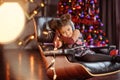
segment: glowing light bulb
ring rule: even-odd
[[[43,34],[47,35],[49,33],[47,31],[43,31]]]
[[[34,13],[35,14],[39,13],[35,10]]]
[[[25,17],[24,12],[22,8],[19,3],[15,2],[4,2],[0,7],[0,43],[3,44],[7,44],[16,40],[21,34],[24,29],[25,21]]]
[[[36,37],[32,35],[31,37],[30,35],[30,39],[34,39]]]
[[[23,42],[21,41],[19,42],[18,43],[19,46],[23,44]]]
[[[34,2],[34,0],[30,0],[30,2]]]
[[[42,8],[43,7],[46,5],[43,3],[40,4]]]

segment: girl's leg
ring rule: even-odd
[[[113,56],[102,54],[87,54],[81,57],[76,57],[77,60],[80,60],[88,62],[94,62],[105,61],[109,61],[120,62],[120,56]]]

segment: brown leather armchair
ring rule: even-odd
[[[48,76],[52,79],[55,74],[57,75],[57,80],[65,80],[78,79],[82,80],[96,76],[103,76],[113,74],[120,72],[120,63],[113,63],[108,61],[98,62],[85,62],[81,61],[77,62],[79,61],[70,62],[68,59],[70,55],[60,54],[47,55],[46,56],[45,51],[53,50],[53,45],[52,45],[54,34],[55,34],[49,27],[48,21],[52,19],[53,18],[47,17],[48,18],[44,17],[38,17],[36,18],[35,19],[36,23],[35,30],[36,36],[38,43],[38,47],[40,51],[40,54],[45,64],[46,69],[47,73]],[[109,51],[109,47],[106,47],[105,50]],[[44,33],[44,31],[47,31],[47,33]],[[53,67],[54,69],[52,69]],[[55,70],[55,73],[54,71]]]

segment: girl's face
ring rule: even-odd
[[[66,25],[66,26],[61,27],[60,31],[59,29],[61,35],[65,37],[72,37],[73,31],[71,26],[70,25]]]

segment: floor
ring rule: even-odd
[[[50,80],[47,76],[44,68],[43,63],[41,60],[39,53],[39,51],[35,50],[3,50],[1,51],[0,52],[0,80]],[[116,74],[108,76],[100,77],[96,77],[88,79],[86,80],[120,80],[120,73],[119,73],[117,74]]]

